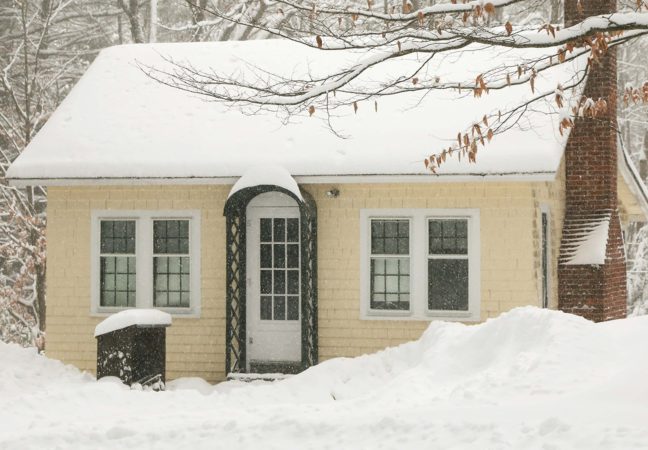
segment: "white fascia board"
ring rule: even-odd
[[[315,175],[293,176],[299,184],[329,184],[333,183],[348,184],[397,183],[471,182],[482,181],[496,182],[500,181],[515,182],[553,182],[557,176],[555,171],[541,172],[508,173],[496,174],[410,174],[396,175],[374,174],[340,175]],[[96,185],[230,185],[235,183],[240,177],[166,177],[114,178],[104,177],[106,178],[18,178],[8,179],[9,184],[16,187],[35,186],[73,186]]]

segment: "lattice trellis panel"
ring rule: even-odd
[[[227,252],[226,256],[227,288],[226,298],[227,300],[226,311],[226,373],[245,371],[245,333],[246,329],[245,294],[245,217],[240,214],[240,210],[237,209],[227,216]]]

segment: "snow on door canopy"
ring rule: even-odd
[[[514,86],[474,99],[471,87],[477,71],[514,64],[542,55],[556,55],[553,48],[520,51],[476,46],[433,60],[419,76],[442,82],[467,81],[467,88],[460,93],[453,89],[382,97],[359,103],[357,114],[351,107],[334,110],[329,123],[343,139],[332,132],[323,110],[309,117],[307,110],[286,120],[278,111],[241,111],[236,107],[166,86],[148,77],[139,67],[145,66],[172,72],[173,62],[248,80],[264,71],[281,76],[306,79],[355,65],[368,54],[351,51],[324,52],[291,42],[277,39],[240,42],[124,45],[102,50],[80,81],[9,170],[8,177],[13,180],[57,180],[62,185],[68,180],[136,179],[145,180],[181,179],[190,182],[242,176],[252,166],[273,164],[282,166],[295,177],[343,175],[427,175],[423,159],[455,143],[457,133],[480,121],[485,114],[491,114],[543,92],[554,92],[558,83],[568,87],[585,65],[581,58],[538,73],[534,95],[528,86]],[[555,175],[567,137],[558,134],[559,113],[551,97],[537,103],[518,122],[479,151],[476,165],[450,158],[440,172],[441,176],[464,175]],[[365,71],[356,83],[366,87],[392,76],[398,76],[421,63],[414,54]],[[566,105],[572,91],[565,90]]]
[[[232,188],[228,196],[229,199],[238,192],[246,188],[267,185],[280,187],[292,193],[297,198],[303,202],[303,199],[297,183],[287,170],[281,166],[273,165],[265,165],[263,166],[254,166],[247,170],[237,181]]]

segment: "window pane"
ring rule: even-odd
[[[372,258],[371,263],[371,309],[384,309],[409,310],[409,293],[410,287],[409,264],[409,258]]]
[[[121,291],[117,290],[115,294],[115,306],[120,307],[127,307],[128,305],[128,295],[126,291]]]
[[[468,259],[429,259],[428,264],[428,309],[433,310],[460,311],[468,311]]]
[[[135,306],[135,295],[136,289],[135,280],[136,272],[134,256],[102,256],[100,259],[100,306],[106,306],[129,307]]]
[[[287,241],[292,242],[299,242],[299,219],[294,218],[287,220]]]
[[[285,297],[281,296],[282,297],[274,297],[274,320],[285,320],[286,316],[286,304]]]
[[[288,298],[288,304],[287,319],[290,320],[298,320],[299,318],[299,297],[293,296],[289,297]]]
[[[184,257],[174,256],[154,256],[153,261],[154,306],[161,307],[190,307],[190,259],[188,256]],[[181,226],[179,226],[173,231],[182,232]]]
[[[154,220],[153,227],[154,234],[153,238],[154,254],[189,254],[189,220],[184,219],[182,220]]]
[[[467,254],[468,247],[467,236],[467,219],[431,219],[428,224],[429,242],[429,254]]]
[[[378,255],[383,254],[409,254],[409,219],[372,219],[371,224],[371,240],[372,254]]]
[[[102,220],[100,224],[100,252],[103,254],[135,254],[135,220]]]
[[[266,218],[261,218],[260,221],[260,238],[261,242],[272,242],[272,219]]]
[[[169,292],[168,295],[168,306],[171,307],[176,307],[180,306],[180,293],[178,292]]]
[[[373,238],[372,236],[372,254],[383,254],[385,253],[384,248],[384,239],[380,238]]]
[[[261,320],[272,320],[272,297],[268,296],[262,296],[260,304],[260,316]]]

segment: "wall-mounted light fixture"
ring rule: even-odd
[[[340,195],[340,191],[336,188],[332,188],[326,192],[326,196],[329,198],[336,198]]]

